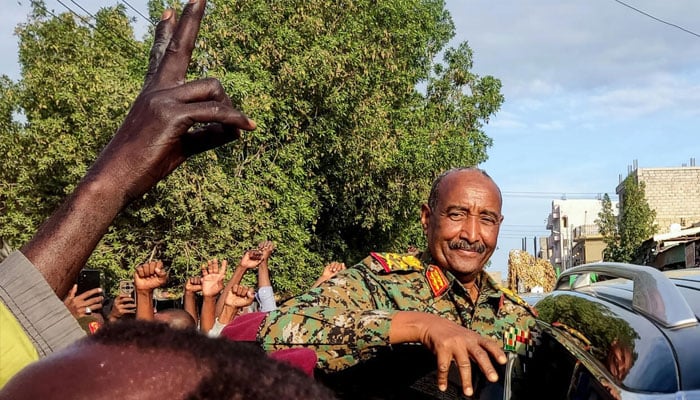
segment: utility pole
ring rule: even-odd
[[[536,259],[537,257],[537,238],[535,235],[533,238],[533,255]]]

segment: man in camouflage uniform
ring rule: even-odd
[[[373,253],[359,264],[342,272],[320,286],[287,302],[264,319],[259,329],[257,339],[265,350],[270,351],[294,347],[311,347],[317,352],[318,367],[325,371],[339,371],[371,358],[380,350],[399,343],[423,343],[437,356],[437,381],[440,390],[446,390],[448,370],[453,360],[457,364],[464,394],[472,396],[471,359],[475,361],[490,382],[498,381],[498,376],[490,358],[501,364],[507,362],[501,343],[504,330],[512,328],[527,329],[534,321],[532,312],[524,302],[492,280],[482,269],[495,249],[501,220],[501,192],[486,172],[473,168],[461,168],[448,171],[437,178],[432,187],[428,203],[421,207],[421,222],[428,242],[428,251],[414,256],[409,254]]]

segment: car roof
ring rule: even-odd
[[[679,289],[685,298],[691,308],[698,319],[700,319],[700,268],[694,268],[690,269],[685,269],[666,271],[664,273]]]
[[[650,389],[649,384],[650,374],[659,373],[661,368],[669,369],[668,360],[673,359],[679,390],[700,390],[700,293],[700,268],[667,271],[661,274],[658,270],[649,271],[650,267],[635,266],[607,263],[597,263],[568,270],[566,279],[560,278],[556,288],[562,292],[573,291],[578,296],[606,307],[609,312],[618,318],[627,322],[633,330],[639,334],[634,346],[639,356],[629,374],[622,383],[630,389],[646,391]],[[633,270],[632,275],[628,275],[624,278],[615,278],[616,274],[606,276],[604,271],[609,267]],[[596,270],[600,282],[579,282],[587,268]],[[658,286],[648,286],[648,282],[644,282],[647,271],[656,280],[664,281]],[[574,275],[579,285],[569,283],[569,277]],[[635,268],[643,271],[644,278],[639,279]],[[652,304],[640,304],[640,290],[644,290],[642,301]]]

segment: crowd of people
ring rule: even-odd
[[[163,179],[190,156],[238,139],[243,131],[256,129],[255,122],[233,107],[218,80],[209,78],[186,82],[186,74],[207,0],[190,0],[178,17],[173,9],[166,10],[157,26],[144,85],[120,128],[64,203],[42,224],[31,240],[0,263],[0,398],[23,399],[83,398],[318,399],[333,398],[337,395],[313,378],[314,371],[329,373],[347,370],[379,356],[384,351],[402,343],[421,344],[435,356],[435,387],[446,391],[451,366],[457,369],[461,393],[473,395],[472,360],[490,383],[501,379],[496,367],[508,361],[500,341],[508,328],[528,329],[535,320],[531,309],[489,277],[483,270],[495,247],[502,218],[500,189],[486,173],[476,168],[457,168],[444,172],[435,181],[419,216],[428,244],[424,252],[414,248],[402,253],[373,253],[350,269],[341,263],[329,263],[308,291],[277,306],[270,281],[268,260],[276,246],[267,240],[244,254],[226,283],[227,261],[212,259],[201,265],[201,274],[184,281],[183,310],[153,310],[153,292],[167,281],[167,271],[161,261],[150,261],[136,267],[133,277],[133,297],[122,294],[116,297],[100,322],[104,292],[98,288],[78,294],[75,284],[80,271],[117,214]],[[240,284],[245,271],[257,269],[258,290]]]
[[[63,301],[66,307],[88,334],[93,334],[105,324],[131,319],[163,322],[176,329],[195,329],[211,337],[218,337],[223,328],[239,315],[251,312],[261,312],[266,313],[277,309],[277,302],[271,281],[268,261],[275,248],[273,241],[266,240],[259,243],[257,248],[246,251],[236,266],[230,279],[225,283],[227,274],[228,260],[211,259],[201,265],[199,274],[188,278],[184,283],[181,297],[174,307],[155,308],[158,300],[153,293],[168,284],[169,276],[162,261],[156,260],[138,265],[134,268],[132,281],[128,291],[121,291],[113,298],[106,298],[104,288],[93,288],[77,294],[79,284],[75,283]],[[343,262],[331,262],[324,267],[318,278],[310,288],[316,287],[333,277],[346,268]],[[242,284],[243,277],[247,271],[257,271],[257,289]]]

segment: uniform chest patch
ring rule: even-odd
[[[446,277],[440,268],[434,265],[430,265],[426,272],[426,278],[435,297],[439,296],[445,292],[449,285],[449,283]]]
[[[503,347],[504,351],[517,353],[522,356],[527,356],[531,358],[533,353],[534,348],[538,341],[539,336],[536,330],[532,331],[528,329],[522,329],[515,327],[511,327],[504,329],[503,340]]]

